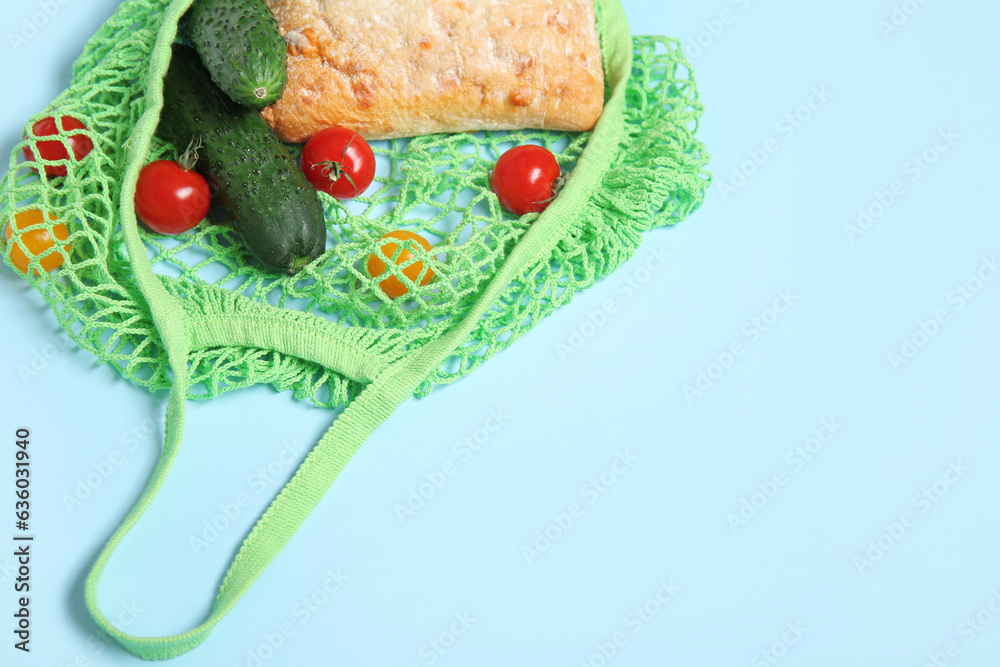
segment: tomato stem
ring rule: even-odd
[[[177,161],[179,166],[185,171],[191,171],[195,166],[199,158],[198,149],[204,147],[200,135],[193,138],[184,152]]]
[[[551,203],[558,195],[563,188],[564,188],[570,177],[570,174],[560,172],[560,176],[554,181],[552,188],[552,194],[549,198],[536,202],[532,202],[537,205],[538,205]]]
[[[343,162],[346,157],[347,152],[353,142],[354,136],[351,136],[342,153],[340,161],[324,161],[315,163],[315,166],[322,166],[321,174],[325,175],[333,182],[339,181],[342,177],[347,179],[354,189],[354,197],[358,194],[357,186],[352,177],[343,168]]]

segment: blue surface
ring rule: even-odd
[[[679,36],[691,52],[706,112],[701,130],[717,180],[703,208],[679,227],[652,232],[635,258],[467,379],[404,405],[367,443],[293,541],[201,648],[174,661],[178,665],[751,665],[988,665],[1000,659],[997,398],[1000,281],[990,268],[1000,252],[997,224],[998,6],[973,1],[902,3],[891,33],[892,2],[801,3],[790,0],[687,3],[625,1],[633,31]],[[30,427],[34,477],[33,652],[22,656],[5,630],[0,665],[125,665],[138,660],[101,640],[82,603],[82,582],[100,546],[136,498],[155,461],[165,397],[136,388],[61,339],[53,316],[34,292],[7,270],[0,271],[1,515],[12,522],[14,428]],[[186,630],[205,616],[234,549],[333,416],[262,386],[190,405],[185,447],[162,494],[111,563],[101,590],[103,608],[133,634],[164,634]],[[65,1],[39,34],[15,51],[8,38],[37,7],[4,3],[1,144],[9,152],[27,118],[66,86],[72,60],[116,3],[109,0]],[[10,556],[0,556],[0,608],[9,626],[14,607]],[[441,484],[411,516],[398,511],[431,478]]]

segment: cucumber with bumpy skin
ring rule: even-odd
[[[287,81],[287,50],[275,16],[263,0],[196,0],[182,19],[181,29],[198,53],[216,85],[235,101],[251,108],[262,109],[278,101],[283,94]]]
[[[175,43],[169,69],[164,81],[164,104],[158,127],[160,135],[182,149],[194,140],[198,145],[198,170],[217,186],[219,198],[229,211],[233,227],[239,234],[248,250],[268,269],[285,273],[295,273],[324,252],[326,241],[326,228],[323,208],[315,192],[286,146],[276,136],[258,112],[236,104],[214,85],[194,49]]]

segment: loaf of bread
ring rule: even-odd
[[[267,0],[279,23],[288,47],[288,84],[283,98],[262,113],[283,140],[301,143],[328,126],[341,125],[356,131],[369,140],[445,132],[532,128],[579,131],[592,129],[600,116],[604,101],[603,69],[592,0]]]

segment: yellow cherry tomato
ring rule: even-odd
[[[12,262],[22,273],[27,274],[31,258],[40,258],[39,263],[43,270],[50,272],[63,264],[63,256],[57,251],[52,251],[56,243],[53,236],[60,241],[66,241],[70,235],[66,226],[60,223],[52,226],[52,233],[42,226],[24,232],[25,229],[43,224],[43,212],[34,208],[15,214],[14,226],[20,231],[18,240],[10,247],[10,257]],[[5,242],[9,247],[14,231],[9,223],[4,230]],[[54,214],[49,213],[50,220],[58,220]],[[69,244],[64,244],[64,250],[69,251]],[[38,273],[36,268],[33,272],[37,277]]]
[[[420,235],[410,231],[396,230],[383,235],[380,239],[390,241],[381,245],[379,254],[371,253],[368,258],[367,265],[369,276],[376,278],[384,273],[387,269],[387,263],[394,255],[399,247],[399,242],[409,240],[414,241],[428,251],[432,248],[431,244]],[[406,295],[409,290],[396,276],[391,275],[379,283],[380,287],[387,296],[394,299]],[[402,273],[412,281],[416,282],[424,268],[422,262],[416,261],[403,269]],[[404,247],[394,262],[398,265],[403,264],[413,259],[414,254]],[[428,284],[435,276],[429,268],[420,281],[421,286]]]

